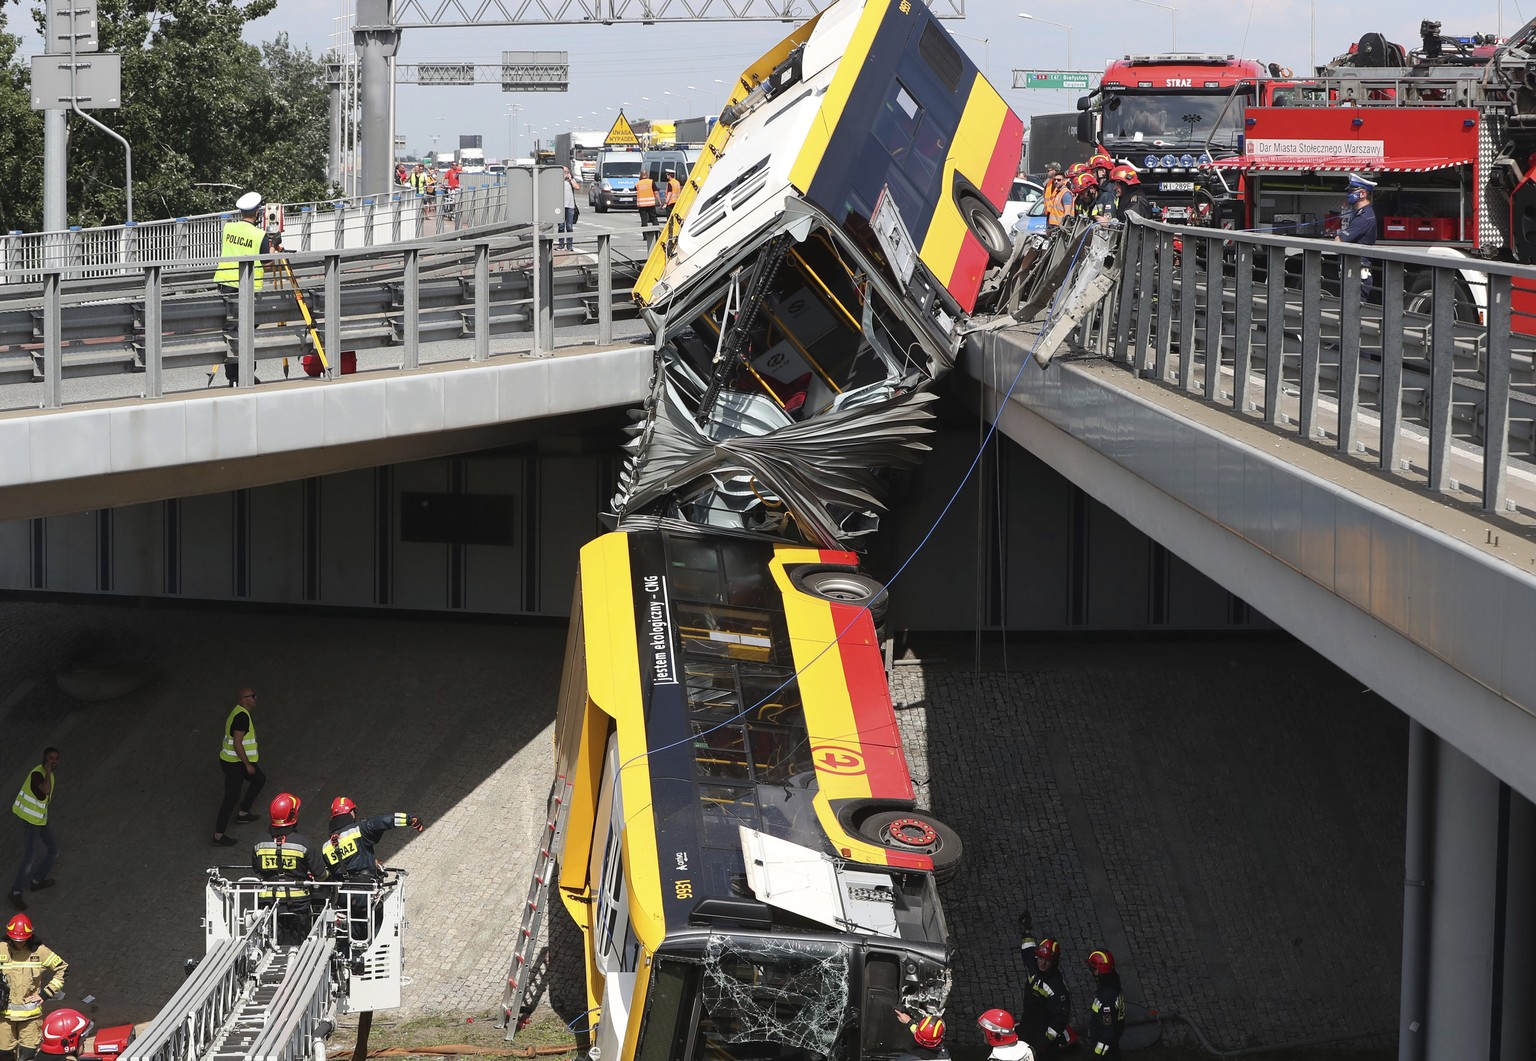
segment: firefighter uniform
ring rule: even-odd
[[[1088,1048],[1095,1057],[1117,1060],[1121,1057],[1119,1043],[1125,1027],[1125,1000],[1118,972],[1109,972],[1097,976],[1097,983],[1090,1006],[1089,1029],[1087,1039]]]
[[[20,1058],[27,1059],[37,1054],[41,1041],[43,1020],[42,1001],[27,1001],[39,995],[43,1001],[58,996],[64,988],[67,963],[46,946],[33,940],[23,943],[6,940],[3,960],[0,965],[8,992],[8,996],[0,1026],[0,1053],[13,1053],[20,1046]]]
[[[402,811],[356,821],[348,814],[331,819],[332,834],[321,848],[327,878],[339,881],[378,880],[380,875],[374,848],[379,839],[390,829],[410,826],[415,819]]]
[[[275,903],[279,906],[278,941],[280,945],[295,945],[302,942],[309,930],[311,919],[311,895],[307,882],[325,871],[313,845],[306,837],[285,827],[271,827],[271,838],[254,843],[252,853],[252,867],[260,877],[271,885],[260,890],[257,894],[263,905]]]
[[[1077,1036],[1071,1027],[1071,997],[1058,961],[1045,971],[1039,969],[1034,952],[1037,941],[1027,933],[1020,946],[1025,951],[1026,987],[1019,1026],[1021,1037],[1036,1049],[1066,1048],[1074,1044]]]

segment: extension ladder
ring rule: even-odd
[[[517,947],[503,992],[503,1024],[506,1041],[513,1041],[516,1032],[525,1022],[522,1011],[527,999],[527,991],[547,903],[554,885],[553,876],[567,821],[572,783],[563,775],[557,775],[550,794],[547,815],[523,911]]]

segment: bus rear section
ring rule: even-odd
[[[566,908],[582,930],[593,1041],[605,1059],[857,1059],[896,1056],[911,1039],[894,1012],[940,1013],[948,996],[950,950],[935,880],[956,870],[962,849],[954,832],[917,807],[887,688],[874,615],[883,608],[883,588],[857,571],[853,554],[680,528],[611,532],[584,547],[559,720],[559,770],[573,782],[558,885]]]
[[[998,219],[1018,167],[1023,124],[923,4],[914,0],[840,0],[788,36],[742,75],[697,161],[634,290],[662,354],[651,407],[701,451],[727,437],[780,435],[824,416],[862,410],[877,418],[952,368],[969,315],[984,308],[1013,245]],[[678,479],[636,461],[616,506],[623,512],[666,511],[681,504],[683,519],[799,537],[808,523],[807,540],[830,545],[873,528],[867,504],[823,510],[800,503],[794,485],[761,466],[748,478],[709,479],[721,469],[696,464],[695,488],[676,501]]]

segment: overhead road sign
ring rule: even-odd
[[[831,0],[480,0],[472,4],[456,0],[393,0],[392,25],[399,29],[451,26],[556,25],[722,21],[728,22],[767,21],[798,23],[815,16],[831,4]],[[965,18],[964,0],[937,0],[929,6],[935,16],[942,19]]]
[[[71,43],[76,53],[95,52],[99,49],[97,0],[48,0],[47,6],[50,29],[50,54],[68,55],[71,51]]]
[[[419,63],[417,67],[416,83],[423,85],[473,85],[475,81],[475,63]]]
[[[1045,89],[1090,91],[1098,74],[1085,71],[1051,70],[1028,70],[1014,69],[1013,74],[1013,89]]]
[[[121,55],[114,53],[88,53],[72,61],[68,55],[36,55],[31,58],[31,106],[33,110],[70,109],[77,104],[80,109],[114,109],[120,106],[121,84]]]
[[[501,83],[503,92],[557,91],[562,92],[567,90],[569,79],[568,51],[503,51]]]
[[[639,140],[622,111],[604,139],[604,146],[638,147],[640,144]]]

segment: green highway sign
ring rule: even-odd
[[[1091,91],[1093,80],[1097,75],[1091,72],[1059,70],[1014,70],[1014,89],[1045,89]]]

